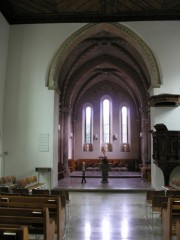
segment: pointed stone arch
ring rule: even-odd
[[[60,47],[54,57],[50,67],[49,72],[47,83],[48,90],[49,89],[61,91],[58,88],[58,83],[59,73],[62,65],[64,61],[73,48],[79,43],[88,37],[101,31],[102,29],[114,34],[123,38],[133,46],[139,53],[146,64],[151,81],[150,89],[160,87],[161,84],[159,72],[156,60],[151,50],[145,42],[135,33],[130,29],[122,24],[116,23],[101,23],[99,24],[88,24],[82,27],[69,36]]]

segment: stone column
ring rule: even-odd
[[[62,163],[63,163],[65,171],[65,176],[69,176],[70,175],[70,171],[68,165],[68,137],[69,131],[68,133],[69,128],[68,124],[68,120],[71,110],[69,108],[65,107],[62,106],[60,109],[60,121],[61,125],[60,132],[60,158]]]
[[[146,166],[149,158],[149,153],[150,149],[148,149],[149,147],[149,108],[142,108],[140,109],[141,115],[141,125],[140,136],[140,140],[141,146],[140,144],[141,150],[141,157],[143,166]]]

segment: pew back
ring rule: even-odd
[[[3,240],[29,240],[29,234],[27,226],[10,225],[8,225],[0,224],[0,239]]]
[[[33,195],[25,196],[1,195],[0,198],[0,205],[1,207],[22,208],[37,208],[39,209],[48,208],[50,216],[55,221],[56,225],[57,240],[61,240],[63,238],[64,232],[64,222],[65,216],[64,209],[61,208],[61,200],[60,196],[50,196],[52,195],[46,196],[35,196],[37,195],[31,196]]]
[[[48,208],[41,209],[25,208],[14,208],[0,207],[0,224],[10,224],[23,225],[27,225],[30,234],[43,234],[44,236],[44,240],[52,240],[54,237],[54,230],[55,226],[54,221],[52,221],[49,217],[49,213]]]

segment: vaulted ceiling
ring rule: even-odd
[[[102,89],[101,85],[103,85],[103,89],[105,89],[104,84],[108,85],[107,89],[122,89],[129,94],[136,104],[142,105],[139,98],[143,93],[147,92],[151,84],[147,68],[142,58],[134,47],[129,43],[123,39],[104,30],[87,38],[70,51],[61,68],[59,75],[58,88],[61,92],[61,105],[67,105],[77,102],[82,98],[86,98],[89,91],[91,89],[91,95],[97,91],[101,91]],[[145,95],[143,101],[145,102],[146,97]]]
[[[112,0],[0,0],[0,10],[9,23],[10,24],[40,23],[48,23],[81,22],[107,22],[130,21],[137,21],[146,20],[150,21],[155,20],[180,20],[180,0]]]

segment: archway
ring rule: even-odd
[[[144,166],[149,158],[149,149],[149,109],[148,105],[149,93],[149,89],[160,86],[159,73],[155,59],[151,51],[148,47],[136,34],[126,27],[120,24],[116,23],[111,24],[107,23],[99,24],[89,24],[84,26],[69,37],[60,48],[54,58],[51,66],[47,86],[51,89],[57,89],[60,94],[59,100],[60,110],[60,123],[61,127],[60,136],[60,146],[59,159],[65,166],[67,172],[68,170],[68,159],[76,157],[74,144],[75,140],[69,137],[72,133],[74,136],[75,120],[76,114],[78,107],[89,92],[94,92],[97,88],[101,89],[119,89],[119,92],[126,93],[132,101],[136,114],[136,121],[139,134],[136,138],[139,142],[139,152],[139,156]]]

